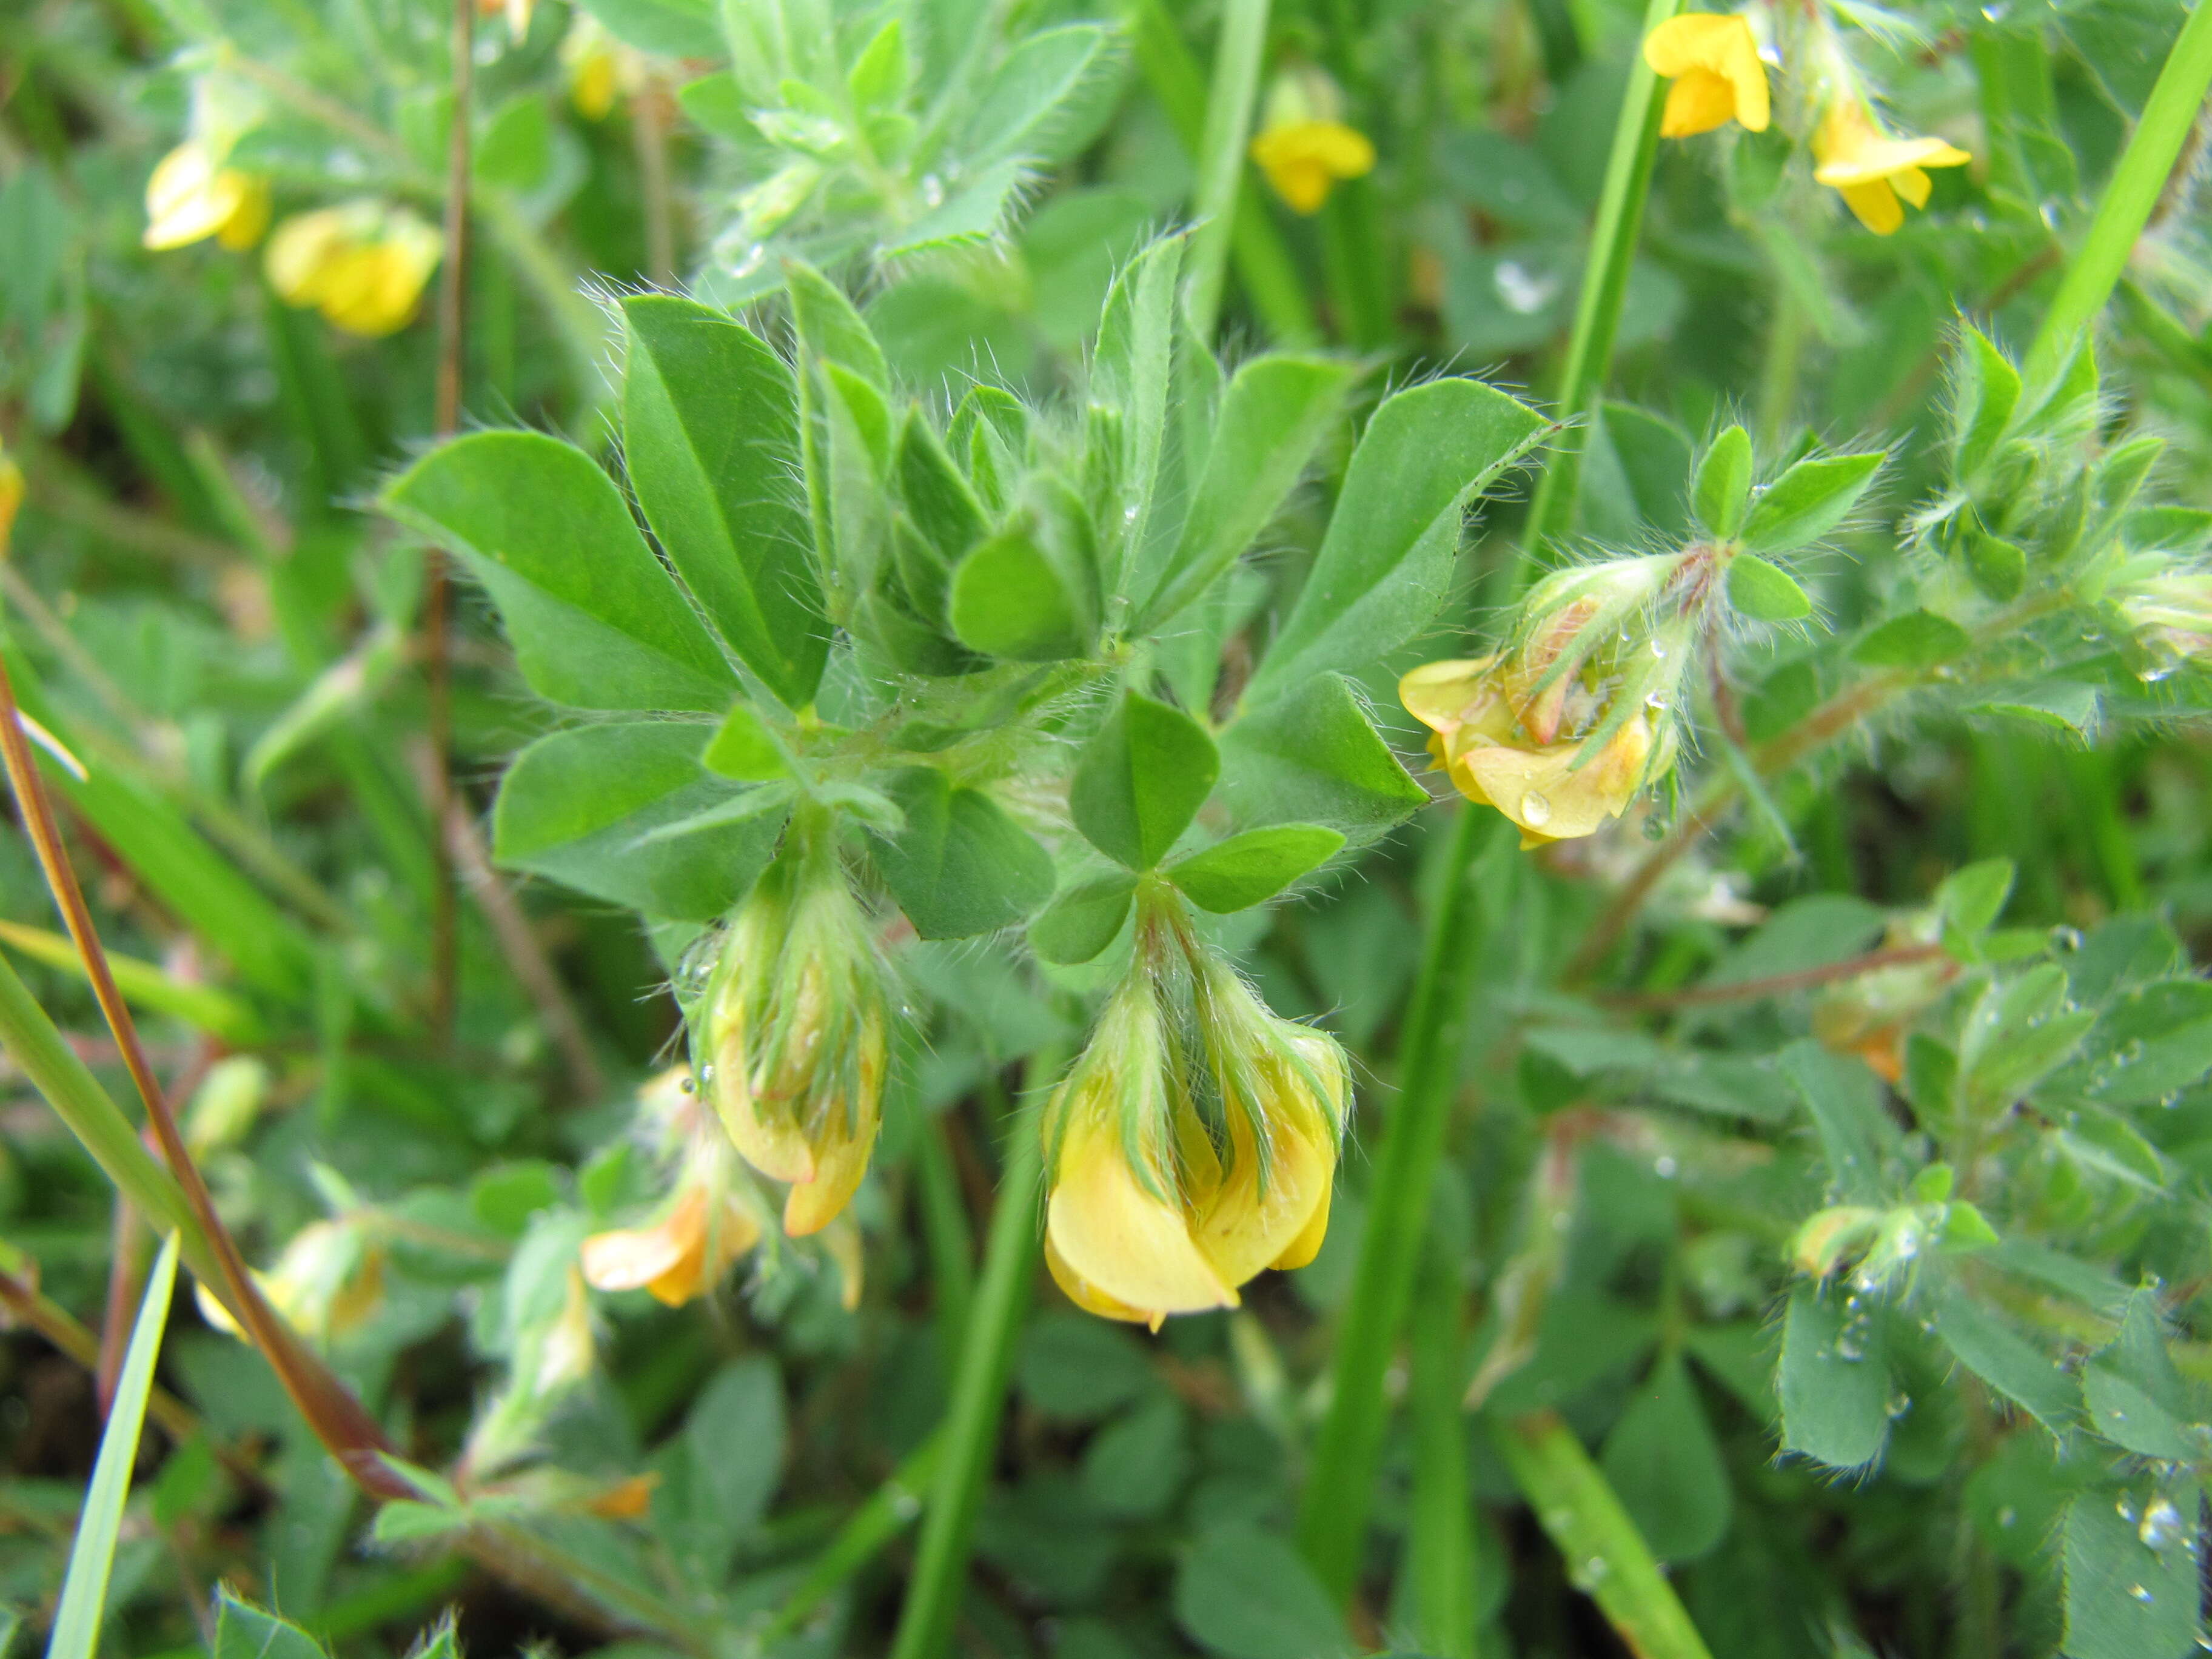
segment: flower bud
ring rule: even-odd
[[[579,9],[559,49],[559,58],[567,73],[570,100],[577,112],[590,121],[602,121],[611,113],[618,97],[636,93],[644,84],[647,69],[642,54],[613,36],[592,13]]]
[[[1432,732],[1431,755],[1468,799],[1498,808],[1522,830],[1523,848],[1592,834],[1673,767],[1676,748],[1672,708],[1692,635],[1682,621],[1656,628],[1640,620],[1692,555],[1625,560],[1556,574],[1531,592],[1512,646],[1489,657],[1427,663],[1401,680],[1401,702]]]
[[[592,1288],[608,1292],[643,1288],[665,1305],[680,1305],[714,1289],[735,1263],[758,1245],[769,1218],[764,1206],[721,1128],[710,1120],[690,1087],[690,1067],[680,1066],[662,1075],[641,1097],[641,1115],[681,1139],[675,1186],[644,1226],[596,1233],[585,1240],[580,1251],[583,1277]]]
[[[884,970],[838,859],[832,824],[795,819],[782,851],[741,905],[707,994],[703,1036],[708,1060],[700,1068],[725,1127],[746,1162],[762,1173],[791,1186],[783,1212],[783,1229],[793,1237],[816,1233],[843,1209],[865,1174],[879,1123],[890,1018]]]
[[[270,1272],[254,1274],[266,1301],[293,1328],[320,1346],[364,1327],[383,1308],[386,1250],[363,1217],[344,1217],[312,1222],[292,1238]],[[197,1287],[196,1298],[202,1315],[210,1326],[244,1340],[244,1334],[224,1306],[204,1285]]]
[[[1834,1273],[1844,1260],[1860,1252],[1881,1227],[1886,1212],[1862,1206],[1840,1206],[1819,1211],[1802,1225],[1790,1245],[1790,1258],[1800,1272],[1816,1278],[1825,1278]]]

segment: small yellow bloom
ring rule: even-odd
[[[266,179],[226,165],[211,146],[195,139],[176,146],[157,164],[149,179],[144,198],[149,222],[142,240],[147,248],[159,250],[177,248],[214,236],[227,248],[241,251],[255,245],[267,228],[270,213],[270,191]]]
[[[1663,774],[1674,754],[1670,731],[1657,732],[1641,708],[1622,722],[1595,754],[1585,758],[1580,738],[1561,735],[1563,720],[1581,711],[1561,707],[1549,692],[1580,693],[1571,675],[1540,695],[1516,697],[1515,681],[1526,678],[1505,667],[1502,654],[1483,658],[1431,663],[1411,672],[1400,682],[1401,702],[1433,732],[1429,751],[1460,792],[1475,804],[1493,805],[1521,828],[1523,848],[1593,834],[1607,818],[1619,817],[1649,777]]]
[[[1881,236],[1893,234],[1904,222],[1899,196],[1916,208],[1925,206],[1931,187],[1924,168],[1960,166],[1972,161],[1971,155],[1937,137],[1896,137],[1881,131],[1863,100],[1846,95],[1832,104],[1813,140],[1817,181],[1835,188],[1863,225]]]
[[[292,1238],[270,1273],[252,1275],[270,1307],[293,1328],[318,1344],[325,1344],[365,1326],[383,1306],[385,1249],[362,1222],[349,1218],[312,1222]],[[195,1288],[201,1316],[213,1327],[242,1340],[245,1335],[223,1304],[203,1285]]]
[[[407,210],[364,198],[287,219],[271,237],[264,260],[270,283],[282,298],[295,307],[314,306],[334,326],[371,337],[388,335],[406,325],[414,316],[425,286],[443,254],[442,237],[438,230]]]
[[[1329,76],[1314,65],[1302,64],[1283,71],[1271,88],[1259,131],[1250,145],[1250,154],[1273,188],[1296,213],[1310,216],[1319,210],[1337,182],[1366,175],[1375,166],[1376,152],[1370,139],[1342,120],[1342,95]]]
[[[1643,45],[1645,61],[1654,73],[1673,82],[1662,114],[1661,136],[1679,138],[1710,131],[1734,118],[1750,131],[1764,131],[1770,123],[1770,90],[1754,32],[1745,17],[1731,15],[1686,14],[1668,20],[1652,31]]]
[[[611,114],[619,96],[635,94],[644,87],[649,70],[643,55],[611,34],[592,15],[580,9],[563,40],[558,55],[567,72],[571,104],[583,118],[597,123]]]

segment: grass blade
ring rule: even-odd
[[[111,1571],[174,1285],[179,1254],[178,1234],[170,1233],[149,1276],[83,1504],[46,1650],[46,1659],[94,1659]]]
[[[1192,240],[1185,298],[1189,321],[1200,339],[1211,342],[1217,322],[1261,61],[1267,39],[1270,0],[1230,0],[1224,10],[1197,161],[1198,178],[1193,210],[1200,222]]]

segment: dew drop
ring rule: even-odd
[[[1547,797],[1537,791],[1530,790],[1524,793],[1520,804],[1522,818],[1531,828],[1540,829],[1551,820],[1553,811],[1552,805]]]
[[[1663,1179],[1671,1179],[1676,1175],[1679,1166],[1677,1161],[1673,1156],[1663,1154],[1656,1158],[1654,1165],[1655,1172]]]
[[[2143,1585],[2137,1583],[2130,1587],[2129,1593],[2132,1599],[2144,1605],[2150,1605],[2154,1599],[2152,1592]]]
[[[2014,1507],[2008,1505],[2000,1509],[1996,1516],[1996,1522],[2001,1528],[2009,1528],[2016,1523],[2017,1513]]]
[[[2182,1534],[2185,1522],[2179,1510],[2170,1500],[2162,1497],[2153,1501],[2145,1510],[2138,1530],[2138,1535],[2143,1544],[2154,1550],[2162,1550]]]
[[[2124,1521],[2132,1524],[2138,1521],[2138,1512],[2130,1496],[2124,1494],[2118,1499],[2115,1506],[2117,1514]]]
[[[942,180],[936,173],[926,174],[920,185],[923,200],[927,208],[934,209],[942,205],[945,198],[945,188]]]

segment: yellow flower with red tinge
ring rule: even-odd
[[[1813,139],[1818,182],[1835,188],[1863,225],[1879,235],[1890,235],[1900,227],[1905,216],[1899,198],[1917,208],[1924,206],[1932,189],[1925,168],[1966,166],[1972,157],[1940,137],[1897,137],[1883,131],[1863,99],[1849,94],[1832,102]]]
[[[1644,56],[1654,73],[1673,82],[1662,114],[1662,137],[1681,137],[1712,131],[1733,119],[1753,133],[1766,131],[1771,118],[1769,86],[1756,35],[1746,18],[1735,15],[1689,14],[1671,18],[1654,29],[1644,43]]]
[[[443,239],[438,230],[411,211],[371,198],[362,198],[289,218],[277,228],[264,254],[264,268],[272,287],[289,305],[316,307],[331,325],[356,334],[375,337],[395,332],[415,317],[423,289],[443,255]]]
[[[1260,130],[1250,145],[1250,155],[1276,192],[1295,212],[1309,216],[1319,211],[1337,183],[1366,175],[1376,164],[1376,150],[1367,137],[1342,120],[1342,95],[1326,73],[1309,64],[1285,70],[1271,88]]]
[[[664,1133],[681,1138],[682,1149],[675,1187],[647,1225],[599,1232],[584,1240],[581,1253],[582,1274],[592,1288],[606,1292],[642,1288],[667,1306],[680,1305],[714,1290],[736,1262],[758,1245],[766,1226],[767,1214],[722,1131],[696,1097],[689,1066],[678,1066],[657,1078],[641,1095],[641,1114]]]

